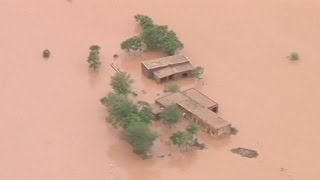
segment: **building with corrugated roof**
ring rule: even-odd
[[[142,72],[146,77],[151,78],[155,78],[156,82],[160,83],[172,80],[175,80],[192,76],[192,73],[194,69],[194,67],[186,57],[182,55],[172,55],[174,56],[169,56],[151,60],[143,61],[141,64]]]

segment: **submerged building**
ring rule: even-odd
[[[175,80],[192,76],[192,73],[194,69],[194,67],[186,57],[182,55],[172,55],[174,56],[169,56],[151,60],[141,62],[141,66],[142,72],[146,77],[155,79],[156,82],[160,83],[172,80]]]
[[[218,116],[216,112],[218,111],[218,104],[200,92],[193,88],[186,90],[181,92],[170,94],[155,100],[155,104],[153,106],[155,116],[158,117],[162,110],[167,107],[172,105],[176,105],[185,113],[185,117],[191,120],[196,123],[204,130],[211,135],[218,137],[224,135],[230,134],[231,128],[231,124],[227,121]]]

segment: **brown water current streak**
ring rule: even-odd
[[[100,0],[46,1],[34,0],[26,1],[0,0],[0,20],[1,24],[0,43],[0,98],[0,180],[26,180],[49,179],[55,180],[122,179],[144,180],[155,179],[168,180],[172,179],[231,180],[235,179],[258,180],[319,179],[320,174],[317,170],[320,147],[316,132],[320,126],[317,103],[320,99],[319,90],[320,64],[316,54],[320,44],[319,1],[311,0],[277,0],[261,1],[245,0],[241,1],[223,0],[184,1],[174,0],[153,1],[147,0]],[[159,53],[147,53],[139,57],[130,57],[118,48],[121,41],[139,32],[133,18],[137,13],[149,15],[159,24],[167,24],[178,33],[185,45],[183,52],[196,65],[205,66],[204,87],[191,80],[184,80],[177,82],[184,88],[195,87],[219,103],[220,107],[219,114],[239,129],[239,134],[220,140],[213,139],[204,134],[200,135],[201,140],[208,144],[209,149],[182,154],[176,153],[169,158],[142,160],[133,154],[129,145],[120,139],[118,130],[105,123],[106,111],[99,103],[99,99],[109,91],[109,78],[114,72],[108,64],[114,61],[124,70],[132,74],[135,81],[134,87],[137,92],[145,90],[146,94],[140,93],[138,97],[151,102],[165,87],[145,78],[140,74],[140,61],[164,55]],[[86,58],[91,44],[100,44],[103,64],[98,74],[89,72]],[[257,150],[259,154],[258,159],[246,159],[232,154],[229,150],[238,146]],[[302,60],[291,62],[285,57],[292,51],[300,52]],[[44,49],[49,49],[52,55],[48,61],[43,60],[41,53]],[[168,149],[156,149],[157,143],[154,151],[158,153],[168,152]],[[115,53],[119,54],[117,61],[112,58]]]

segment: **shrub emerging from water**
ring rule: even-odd
[[[204,72],[204,68],[200,66],[199,66],[195,68],[192,73],[193,73],[193,76],[197,79],[202,79],[202,76]]]
[[[184,131],[179,131],[175,133],[174,132],[170,138],[173,143],[174,144],[181,148],[186,150],[188,146],[192,145],[192,143],[193,143],[198,131],[198,125],[197,125],[193,123]]]
[[[132,92],[132,86],[133,80],[131,78],[130,74],[129,74],[125,72],[118,72],[113,76],[111,77],[111,81],[110,86],[111,84],[112,88],[116,94],[125,95],[125,96]]]
[[[289,57],[291,61],[292,60],[299,60],[300,58],[300,56],[298,52],[292,52]]]
[[[180,121],[183,116],[183,114],[179,107],[176,105],[173,105],[166,107],[162,113],[161,114],[161,118],[163,119],[164,123],[168,124],[170,126],[174,124],[175,124]]]
[[[173,93],[179,92],[180,91],[180,87],[176,84],[171,84],[166,87],[166,91]]]
[[[89,62],[89,67],[95,69],[93,70],[97,70],[101,64],[100,57],[100,46],[96,45],[92,45],[91,47],[90,45],[90,50],[89,57],[87,59],[88,64]]]
[[[129,126],[128,127],[124,132],[123,134],[123,138],[131,145],[133,146],[133,151],[137,154],[143,156],[141,157],[146,157],[151,151],[151,146],[152,148],[153,144],[157,137],[157,134],[149,128],[150,127],[145,124],[140,122],[136,123],[134,123]]]

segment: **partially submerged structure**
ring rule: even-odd
[[[153,105],[154,109],[154,114],[158,117],[162,111],[156,106],[160,106],[160,109],[162,109],[172,105],[177,105],[185,113],[185,117],[195,122],[201,126],[205,131],[211,135],[219,137],[225,134],[230,134],[231,124],[227,121],[218,116],[216,113],[218,109],[218,104],[200,92],[193,88],[186,90],[181,92],[170,94],[155,100],[155,104]]]
[[[150,78],[154,78],[156,82],[160,83],[165,82],[170,80],[174,80],[189,77],[191,77],[194,69],[194,67],[186,57],[178,54],[178,55],[169,56],[156,59],[152,60],[144,61],[141,64],[142,72],[146,77]]]

